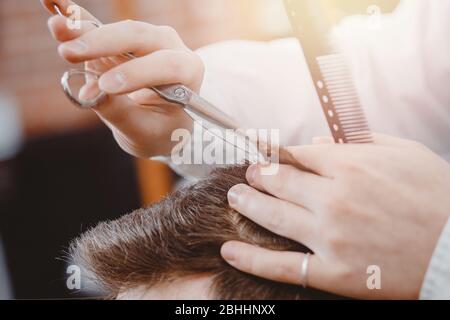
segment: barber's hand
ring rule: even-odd
[[[231,206],[252,220],[275,233],[306,245],[314,252],[309,262],[308,286],[353,298],[368,298],[411,299],[418,298],[425,274],[439,237],[450,215],[450,165],[419,143],[378,135],[375,145],[346,145],[322,144],[292,148],[296,158],[318,174],[302,172],[289,166],[281,166],[277,175],[267,176],[261,175],[261,168],[253,165],[246,174],[251,187],[239,184],[230,190],[229,199]],[[293,252],[275,252],[241,243],[229,242],[222,249],[222,255],[231,265],[243,271],[268,279],[301,285],[301,266],[305,255]],[[373,265],[380,266],[382,290],[369,290],[366,284],[369,277],[366,270]]]
[[[125,21],[104,25],[98,29],[87,21],[97,21],[90,13],[82,8],[81,15],[81,30],[70,30],[67,26],[67,18],[53,15],[49,20],[49,28],[56,40],[62,42],[58,50],[62,57],[72,63],[86,62],[87,70],[102,74],[99,83],[101,89],[111,95],[107,102],[94,110],[112,130],[117,141],[124,150],[133,155],[143,157],[170,154],[172,146],[171,133],[178,128],[192,129],[192,121],[180,107],[164,101],[147,87],[169,84],[181,83],[195,91],[199,91],[203,78],[204,67],[201,58],[187,48],[176,32],[172,28],[153,25],[135,21]],[[73,2],[67,0],[56,1],[64,13]],[[131,61],[125,59],[119,54],[132,52],[138,58]],[[45,7],[54,13],[50,0],[41,0]]]

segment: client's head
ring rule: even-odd
[[[223,169],[218,169],[197,184],[178,190],[159,203],[148,208],[138,210],[115,221],[102,223],[82,235],[72,243],[70,250],[74,262],[87,273],[92,275],[94,279],[110,297],[141,299],[301,299],[328,298],[328,296],[312,290],[265,280],[243,273],[229,266],[220,256],[220,249],[223,243],[230,240],[237,240],[271,249],[306,252],[306,248],[294,242],[270,233],[230,208],[227,201],[227,192],[234,185],[245,182],[246,167],[230,167]]]

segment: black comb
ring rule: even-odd
[[[373,139],[369,126],[347,65],[340,53],[333,48],[328,38],[333,24],[328,18],[329,14],[324,6],[324,2],[320,0],[284,0],[287,11],[295,34],[300,42],[326,118],[331,131],[336,143],[372,143]]]

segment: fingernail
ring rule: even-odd
[[[233,243],[226,243],[222,246],[221,253],[222,256],[228,263],[232,264],[234,263],[236,258],[235,253],[235,247]]]
[[[100,79],[99,83],[100,87],[102,90],[107,92],[112,93],[120,92],[121,89],[124,88],[125,84],[126,84],[124,75],[122,73],[118,72],[113,72],[111,73],[107,73],[103,75]]]
[[[86,43],[84,41],[80,40],[74,40],[76,41],[72,41],[64,43],[60,46],[61,49],[65,51],[69,51],[73,53],[79,54],[84,52],[87,51],[88,47]]]
[[[256,177],[258,169],[259,168],[255,165],[251,165],[248,169],[246,173],[246,178],[249,183],[252,184],[256,181]]]
[[[242,188],[239,186],[235,186],[229,190],[228,195],[228,201],[231,207],[237,207],[239,204],[240,199],[242,195]]]

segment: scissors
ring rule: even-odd
[[[227,134],[219,135],[202,121],[202,127],[216,137],[232,145],[235,149],[240,150],[243,154],[247,163],[272,163],[274,158],[281,163],[293,165],[301,170],[312,172],[310,170],[298,162],[290,152],[284,148],[279,146],[271,146],[266,143],[249,137],[240,127],[237,122],[211,103],[184,85],[179,84],[149,87],[149,88],[158,94],[165,101],[179,105],[193,120],[198,122],[196,117],[207,122],[216,128],[223,130],[231,129],[237,136],[241,143],[237,142],[235,138],[230,139]],[[90,71],[73,69],[64,73],[61,83],[64,92],[71,102],[80,108],[85,109],[91,109],[100,105],[105,102],[107,96],[105,92],[100,92],[94,99],[88,100],[82,100],[79,96],[75,96],[71,89],[70,80],[73,76],[83,76],[90,79],[99,80],[99,75]],[[66,17],[57,3],[53,3],[56,14]],[[137,57],[131,53],[123,53],[121,56],[127,59],[131,60]],[[96,21],[88,21],[97,28],[101,28],[102,24]]]

